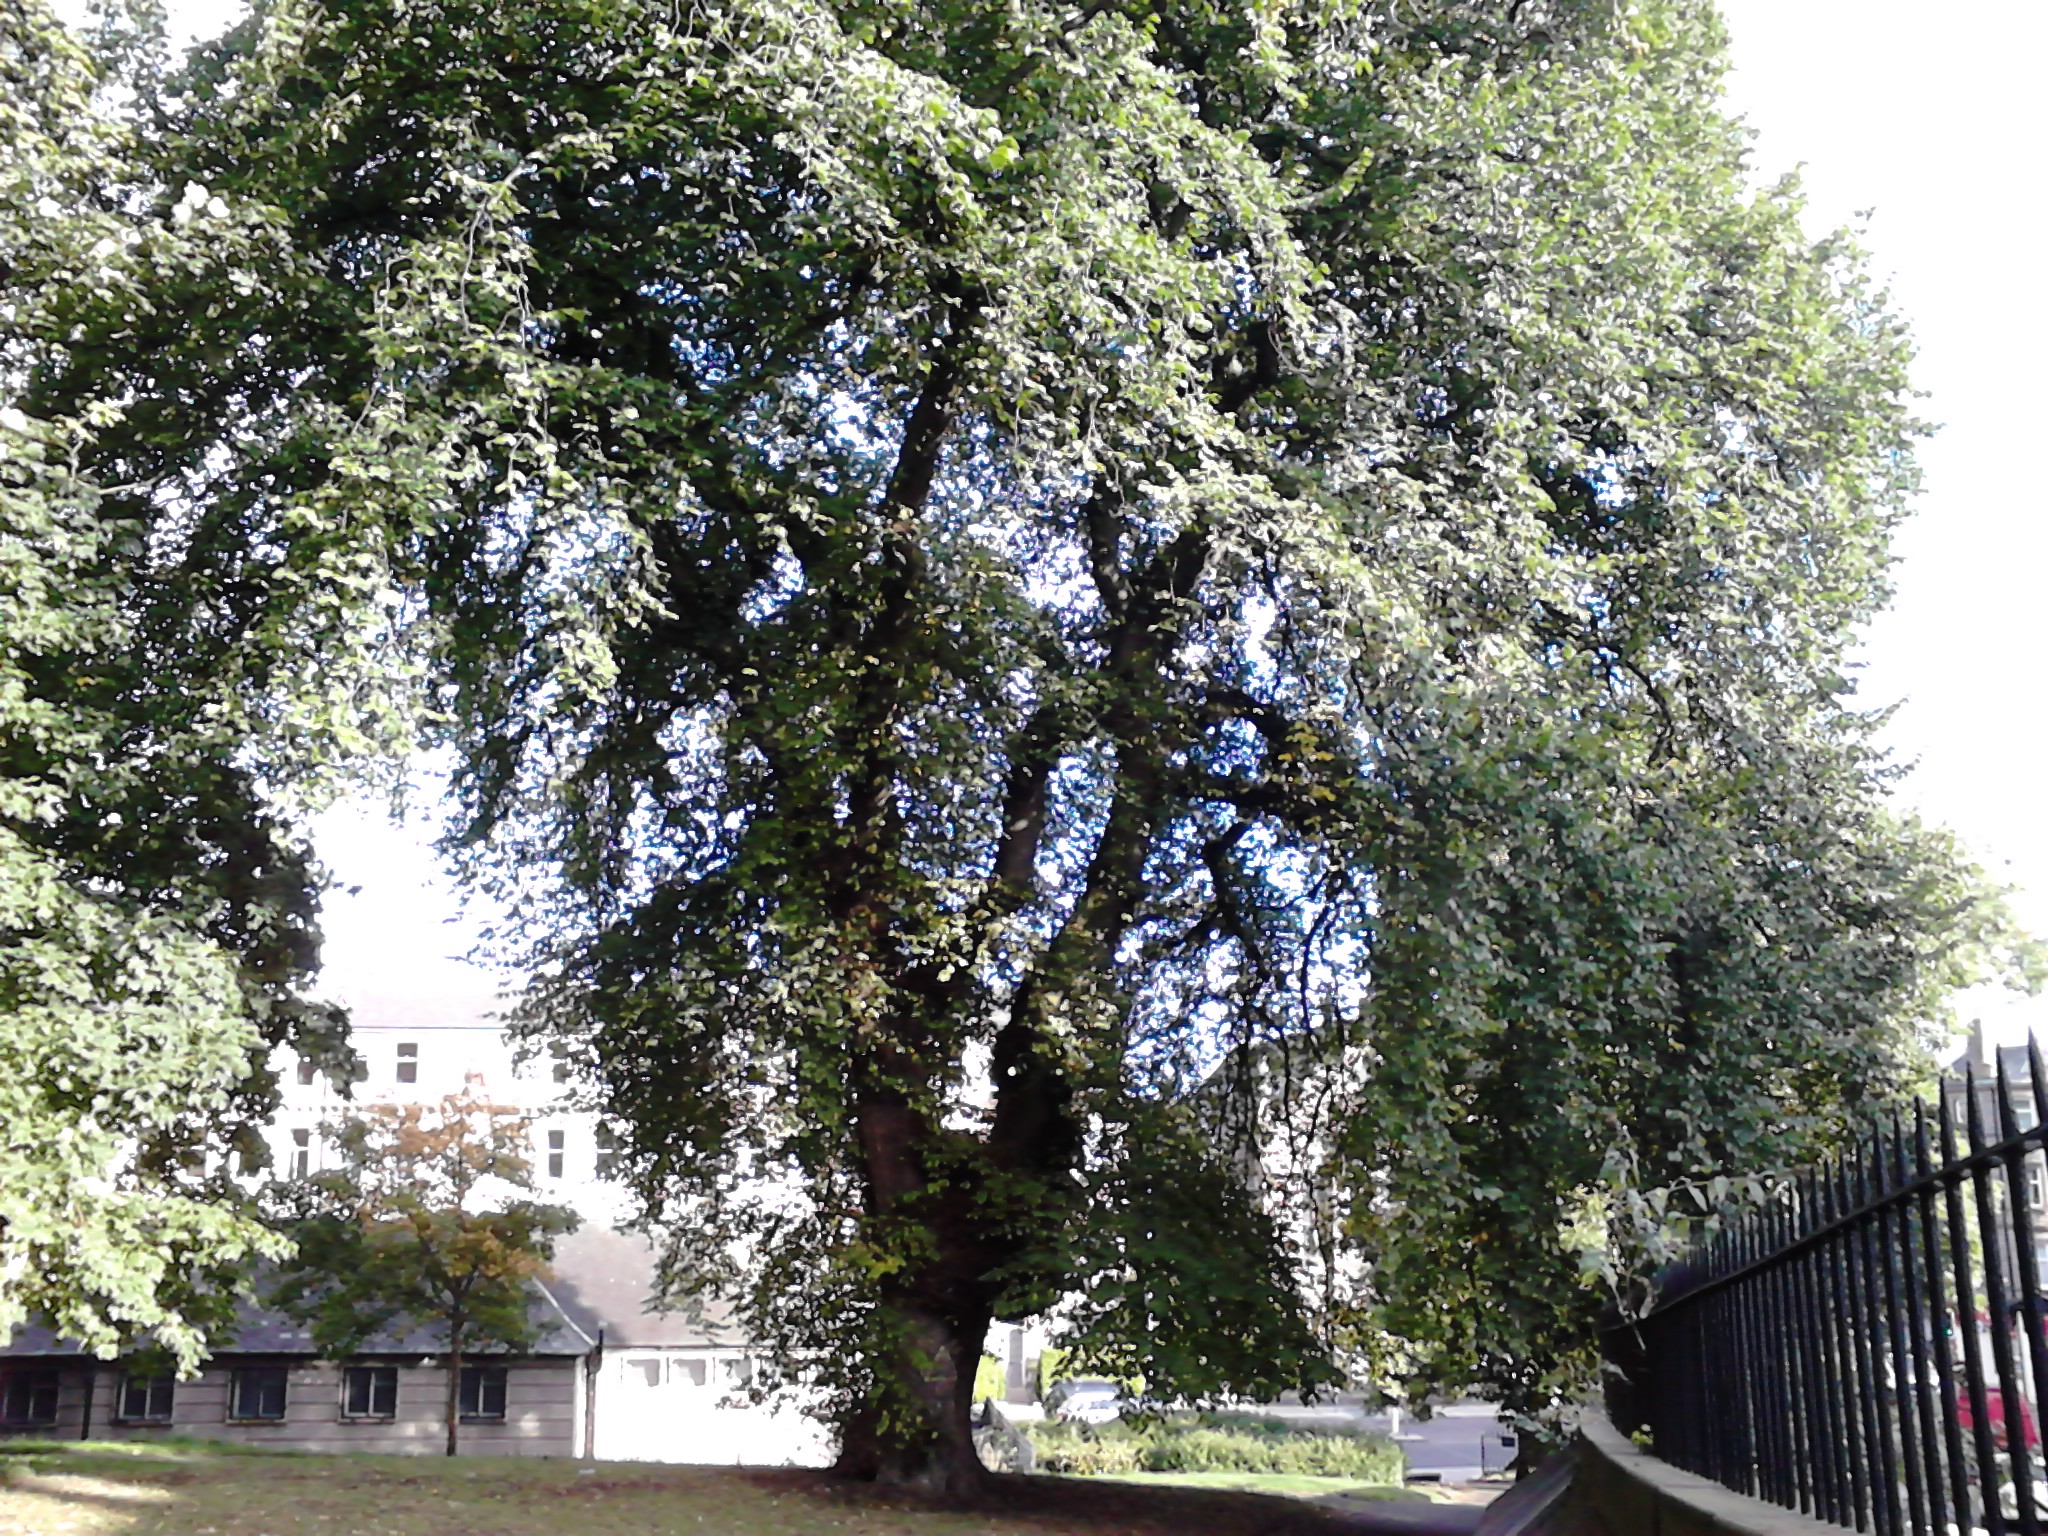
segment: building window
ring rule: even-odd
[[[558,1045],[550,1050],[552,1061],[552,1081],[557,1084],[565,1084],[569,1081],[570,1071],[569,1063]]]
[[[416,1043],[404,1042],[398,1044],[396,1074],[398,1083],[412,1084],[418,1082],[418,1047]]]
[[[54,1368],[26,1367],[12,1370],[5,1377],[4,1391],[0,1391],[0,1422],[10,1426],[51,1426],[57,1421],[60,1385],[58,1372]]]
[[[279,1421],[285,1417],[288,1372],[285,1367],[244,1367],[232,1371],[228,1418],[238,1421]]]
[[[2044,1204],[2044,1194],[2043,1171],[2041,1167],[2029,1162],[2024,1167],[2025,1193],[2027,1208],[2033,1211],[2042,1211]]]
[[[296,1129],[291,1132],[293,1150],[291,1156],[290,1169],[291,1177],[304,1178],[310,1174],[310,1131],[306,1129]]]
[[[173,1413],[174,1377],[163,1373],[130,1373],[124,1376],[119,1399],[118,1416],[125,1422],[169,1422]]]
[[[706,1360],[699,1358],[671,1358],[668,1367],[668,1378],[671,1385],[680,1385],[692,1387],[702,1387],[706,1385],[708,1376]]]
[[[316,1074],[315,1063],[309,1059],[301,1059],[297,1065],[297,1083],[302,1086],[309,1086],[314,1083]]]
[[[548,1156],[547,1161],[547,1176],[551,1178],[560,1178],[564,1175],[565,1159],[565,1132],[558,1130],[552,1130],[547,1133]]]
[[[594,1159],[594,1175],[601,1179],[610,1177],[615,1170],[617,1153],[617,1139],[615,1133],[601,1125],[595,1130],[595,1144],[597,1149]]]
[[[721,1378],[728,1386],[743,1387],[751,1383],[753,1375],[751,1360],[745,1357],[726,1358],[721,1363]]]
[[[507,1368],[499,1366],[465,1366],[461,1372],[459,1390],[459,1412],[462,1419],[478,1421],[501,1421],[505,1418],[507,1389]]]
[[[342,1413],[346,1418],[388,1420],[395,1418],[397,1368],[392,1366],[349,1366],[342,1371]]]
[[[641,1357],[627,1361],[625,1369],[628,1379],[638,1385],[654,1388],[661,1385],[663,1367],[660,1357]]]

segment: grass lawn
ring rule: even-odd
[[[1340,1493],[1355,1501],[1381,1500],[1386,1501],[1431,1502],[1429,1495],[1416,1489],[1355,1481],[1350,1479],[1304,1475],[1225,1472],[1144,1472],[1103,1476],[1096,1480],[1148,1486],[1169,1486],[1259,1493],[1299,1498],[1316,1498]]]
[[[0,1536],[1191,1536],[1330,1536],[1364,1527],[1306,1503],[1232,1491],[1213,1481],[1149,1479],[1143,1488],[1106,1479],[1001,1478],[986,1510],[938,1510],[912,1500],[835,1482],[814,1472],[512,1459],[321,1455],[229,1450],[204,1444],[0,1443]]]

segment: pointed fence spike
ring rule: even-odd
[[[1964,1105],[1965,1123],[1970,1151],[1973,1156],[1982,1151],[1982,1110],[1976,1066],[1974,1062],[1966,1065],[1965,1082],[1966,1091]]]

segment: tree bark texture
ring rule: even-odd
[[[877,1371],[893,1378],[887,1396],[900,1412],[915,1416],[913,1424],[887,1424],[874,1397],[860,1406],[842,1427],[841,1449],[834,1470],[837,1475],[914,1490],[952,1502],[971,1502],[986,1491],[989,1476],[975,1447],[972,1430],[972,1387],[989,1319],[985,1311],[975,1315],[945,1314],[925,1303],[901,1300],[883,1305],[894,1346],[886,1359],[876,1360]]]

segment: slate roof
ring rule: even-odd
[[[2010,1082],[2017,1089],[2026,1090],[2031,1084],[2029,1053],[2025,1045],[1999,1046],[1975,1060],[1979,1082],[1995,1082],[1998,1066],[2003,1065]],[[1950,1065],[1950,1075],[1961,1078],[1966,1066],[1974,1057],[1967,1051]]]
[[[727,1304],[713,1301],[663,1310],[656,1305],[655,1248],[645,1236],[593,1226],[583,1228],[559,1240],[548,1290],[572,1322],[593,1338],[602,1330],[606,1348],[738,1347],[746,1342]]]
[[[646,1237],[589,1226],[559,1240],[552,1276],[539,1287],[537,1305],[547,1324],[530,1353],[537,1356],[576,1356],[587,1352],[602,1334],[607,1347],[738,1347],[746,1341],[722,1303],[663,1312],[652,1305],[655,1279],[654,1249]],[[213,1348],[215,1357],[315,1353],[308,1329],[271,1309],[244,1300],[234,1336]],[[38,1326],[17,1327],[0,1356],[65,1356],[83,1353],[79,1345]],[[415,1329],[374,1338],[362,1354],[432,1355],[441,1352],[443,1339],[435,1330]]]
[[[239,1310],[241,1319],[233,1337],[215,1344],[210,1355],[221,1359],[260,1355],[317,1355],[307,1329],[278,1313],[246,1302]],[[10,1341],[0,1348],[0,1357],[75,1356],[85,1353],[76,1341],[58,1338],[43,1326],[17,1326]],[[414,1329],[374,1336],[359,1353],[366,1355],[438,1355],[444,1350],[446,1337],[433,1330]],[[589,1348],[556,1309],[543,1305],[549,1321],[527,1355],[544,1357],[579,1356]],[[479,1349],[478,1356],[492,1352]]]

